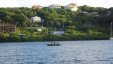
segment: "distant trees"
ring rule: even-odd
[[[38,16],[42,18],[44,20],[43,25],[49,27],[53,27],[57,29],[62,28],[68,26],[75,25],[76,27],[77,28],[81,26],[85,26],[85,25],[90,27],[92,25],[96,26],[99,25],[100,27],[106,24],[108,25],[108,23],[106,22],[110,21],[110,18],[112,21],[112,17],[111,19],[112,16],[111,16],[107,17],[108,10],[109,11],[111,11],[110,15],[111,14],[112,15],[112,11],[113,11],[112,8],[108,9],[99,7],[90,7],[86,5],[82,6],[80,6],[78,11],[74,12],[73,12],[62,7],[62,9],[52,9],[51,7],[51,9],[47,7],[45,7],[39,10],[36,10],[29,8],[24,7],[20,8],[0,8],[0,19],[8,22],[13,22],[17,23],[18,26],[29,26],[30,24],[29,19],[30,21],[30,18],[34,16]],[[86,12],[90,14],[91,12],[95,12],[99,14],[99,16],[95,16],[91,15],[89,17],[86,13],[85,15],[81,14],[82,12]]]
[[[108,30],[110,25],[110,22],[113,21],[113,8],[105,9],[107,8],[97,7],[92,7],[84,5],[85,6],[79,6],[78,9],[79,7],[78,11],[73,12],[69,10],[68,10],[63,7],[60,9],[55,9],[54,7],[54,9],[46,7],[43,8],[39,10],[35,10],[30,8],[23,7],[19,8],[0,8],[0,20],[3,20],[5,22],[17,23],[17,27],[24,27],[29,26],[31,25],[30,21],[31,17],[37,16],[42,18],[40,19],[43,19],[43,23],[42,21],[44,27],[45,27],[51,31],[52,30],[65,30],[66,32],[66,33],[62,35],[65,36],[69,36],[70,38],[70,34],[73,35],[74,33],[73,39],[76,36],[80,35],[80,37],[83,37],[90,34],[91,36],[91,33],[100,35],[101,34],[107,34],[107,35],[109,34],[109,30]],[[64,37],[58,36],[62,38]],[[107,28],[108,31],[106,31]],[[54,37],[53,34],[52,36]],[[40,38],[42,38],[41,36]]]

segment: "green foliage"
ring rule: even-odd
[[[13,41],[18,41],[16,40],[22,41],[19,37],[19,34],[26,34],[27,36],[23,41],[26,40],[26,41],[47,40],[76,40],[81,39],[79,40],[92,39],[107,39],[109,36],[109,30],[110,22],[113,21],[113,8],[105,9],[107,8],[95,7],[91,7],[84,5],[85,6],[80,6],[78,11],[73,12],[62,7],[62,9],[51,9],[47,7],[42,8],[44,9],[38,10],[33,10],[30,8],[23,7],[19,8],[0,8],[0,20],[3,20],[4,22],[13,23],[17,23],[17,26],[18,28],[15,33],[5,34],[0,34],[0,41],[4,41],[9,39]],[[32,30],[27,30],[26,27],[33,25],[35,26],[35,24],[39,26],[43,26],[47,28],[45,29],[40,32],[34,31],[36,30],[30,31]],[[38,16],[41,17],[44,21],[41,23],[30,23],[30,18],[34,16]],[[51,31],[55,31],[53,30],[63,30],[66,32],[62,35],[53,35],[52,36]],[[97,15],[94,14],[97,13]]]

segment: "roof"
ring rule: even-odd
[[[60,6],[62,5],[56,4],[51,4],[54,6]]]
[[[77,6],[77,4],[73,3],[71,3],[67,5],[71,6]]]
[[[7,23],[3,22],[3,24],[1,21],[0,25],[4,25],[2,24],[6,25],[15,26],[18,24],[12,23]]]
[[[55,8],[58,7],[56,8],[61,8],[62,5],[57,4],[53,4],[48,7]]]
[[[43,7],[39,5],[35,5],[31,7],[34,9],[39,9],[43,8]]]

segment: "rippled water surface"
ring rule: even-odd
[[[48,46],[45,44],[51,43],[49,42],[27,42],[21,43],[23,42],[19,43],[0,43],[0,64],[113,64],[113,41],[107,40],[99,40],[95,41],[60,41],[59,43],[63,44],[60,46]]]

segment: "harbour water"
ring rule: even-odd
[[[95,40],[93,41],[59,41],[59,43],[63,44],[60,46],[48,46],[45,44],[51,43],[49,42],[26,42],[10,43],[0,43],[0,64],[113,64],[113,41],[111,40]]]

